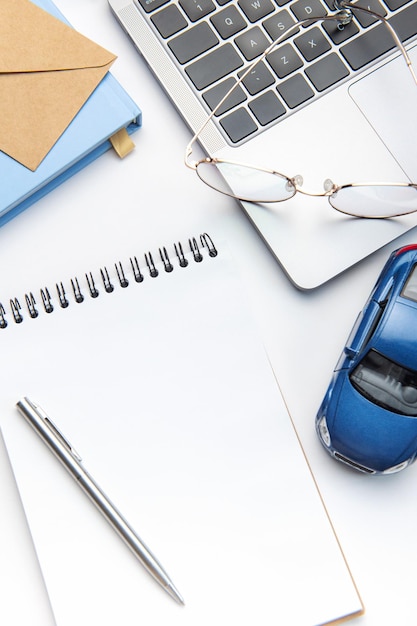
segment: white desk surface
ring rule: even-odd
[[[388,626],[415,623],[417,497],[417,464],[404,472],[390,477],[376,478],[354,473],[327,457],[315,435],[314,418],[335,364],[352,325],[391,250],[403,244],[417,240],[417,232],[411,232],[324,286],[309,292],[298,291],[288,280],[234,201],[208,190],[183,164],[183,152],[190,133],[115,20],[105,0],[55,0],[58,6],[77,29],[117,54],[119,58],[112,71],[143,110],[143,128],[134,136],[137,149],[122,162],[109,152],[0,230],[0,263],[2,297],[13,295],[8,267],[27,276],[28,287],[36,288],[42,278],[37,271],[37,259],[47,256],[59,275],[67,276],[75,260],[82,259],[94,269],[105,258],[126,254],[124,240],[136,229],[137,251],[144,251],[205,231],[226,240],[235,258],[274,369],[366,608],[365,615],[351,622],[361,626]],[[18,508],[2,507],[0,534],[16,532],[10,543],[4,542],[0,567],[1,590],[10,600],[6,607],[22,601],[19,588],[8,574],[8,564],[18,558],[20,525],[12,526],[10,518]],[[10,474],[4,470],[0,474],[1,494],[10,493]],[[323,601],[333,591],[323,588]],[[2,624],[11,623],[3,614]],[[44,599],[39,595],[39,610]]]

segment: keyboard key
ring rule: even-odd
[[[185,70],[187,74],[197,89],[201,90],[211,85],[218,80],[226,76],[243,65],[243,61],[234,48],[230,43],[226,43],[190,65]]]
[[[186,20],[175,5],[170,5],[151,16],[151,20],[163,38],[168,38],[185,28],[188,24]]]
[[[236,143],[254,133],[258,128],[246,109],[240,108],[223,118],[220,122],[221,125],[233,143]]]
[[[330,20],[322,23],[323,28],[327,34],[336,45],[338,45],[346,41],[354,35],[356,35],[359,31],[359,29],[353,20],[347,25],[343,25],[337,22],[337,20]]]
[[[385,5],[392,11],[394,11],[400,8],[409,2],[411,1],[409,0],[384,0]]]
[[[273,91],[267,91],[249,104],[249,107],[256,118],[261,125],[264,126],[279,118],[286,113],[286,109]]]
[[[278,85],[277,90],[288,106],[288,107],[292,109],[302,104],[314,96],[314,92],[303,76],[300,74],[296,74]]]
[[[170,1],[168,0],[139,0],[139,2],[142,7],[146,13],[149,13],[166,4]]]
[[[379,24],[339,49],[351,67],[356,70],[364,66],[395,47],[394,40],[384,24]],[[406,40],[417,33],[417,3],[414,3],[392,17],[389,21],[396,31],[402,41]]]
[[[287,76],[291,73],[302,67],[303,63],[301,59],[293,47],[289,44],[285,44],[272,52],[267,56],[267,60],[270,65],[279,78],[283,78]]]
[[[236,38],[235,42],[238,47],[247,60],[250,61],[261,55],[263,53],[270,43],[265,35],[258,26],[252,28]]]
[[[271,0],[239,0],[238,4],[251,23],[255,22],[261,19],[267,15],[273,12],[275,8]]]
[[[413,3],[392,17],[389,21],[403,42],[405,41],[417,33],[417,3],[413,1]]]
[[[179,62],[179,63],[184,64],[217,45],[219,41],[207,23],[200,23],[182,34],[171,40],[168,44],[169,47]]]
[[[336,53],[332,53],[307,68],[305,72],[308,77],[319,92],[323,91],[349,75],[349,71]]]
[[[358,7],[362,7],[373,11],[378,14],[384,17],[388,14],[387,13],[378,0],[360,0],[357,2],[352,3]],[[367,13],[360,11],[353,11],[354,15],[363,28],[366,28],[375,23],[379,21],[379,19]]]
[[[203,94],[203,98],[213,112],[214,109],[221,100],[230,90],[237,81],[231,77],[212,88]],[[219,108],[215,115],[219,116],[245,101],[247,97],[239,84]]]
[[[295,15],[298,20],[304,20],[310,17],[321,17],[326,15],[327,11],[323,4],[318,0],[297,0],[291,5],[291,9]],[[303,25],[308,27],[308,24]]]
[[[275,83],[275,79],[271,72],[267,68],[265,64],[261,61],[249,72],[243,80],[242,83],[248,91],[250,95],[255,95],[261,91]],[[243,70],[238,74],[240,78],[245,70]]]
[[[214,11],[216,7],[212,0],[179,0],[180,5],[190,20],[193,22],[197,21],[203,17]]]
[[[230,5],[212,17],[211,21],[217,31],[224,40],[236,34],[245,28],[247,24],[242,15],[234,5]]]
[[[327,52],[331,49],[331,45],[320,30],[319,28],[315,27],[307,31],[306,31],[300,36],[294,39],[294,43],[307,61],[311,61],[317,58]]]
[[[329,11],[336,11],[338,10],[336,6],[335,7],[335,2],[338,0],[324,0],[324,4],[331,10]]]
[[[340,48],[341,53],[349,64],[354,70],[361,68],[370,62],[376,59],[381,55],[395,47],[394,39],[383,24],[367,32]]]
[[[265,29],[272,41],[274,41],[280,37],[282,37],[282,41],[286,40],[285,39],[284,34],[291,29],[290,35],[296,34],[300,30],[299,27],[295,28],[296,22],[294,19],[286,9],[280,11],[273,16],[264,21],[263,25]]]

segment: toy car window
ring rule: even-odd
[[[417,302],[417,263],[412,269],[408,277],[402,292],[401,295],[406,298],[410,299]]]
[[[375,350],[370,350],[352,372],[350,376],[350,380],[354,388],[365,397],[375,404],[393,412],[417,418],[417,373],[394,362]]]

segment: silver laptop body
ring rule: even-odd
[[[322,192],[324,180],[329,178],[338,184],[357,182],[417,182],[417,89],[385,26],[364,14],[360,21],[356,16],[346,28],[333,21],[319,22],[300,28],[277,47],[236,92],[233,105],[205,128],[199,143],[207,154],[276,170],[290,177],[301,174],[304,180],[303,189],[312,193]],[[267,44],[298,19],[327,14],[334,0],[108,0],[113,12],[140,52],[193,132],[198,130],[233,80],[260,55]],[[296,194],[291,200],[267,205],[240,203],[260,235],[294,284],[303,290],[317,287],[417,225],[417,214],[384,220],[351,218],[332,209],[326,198]],[[405,44],[413,63],[417,68],[417,0],[359,0],[391,20]]]

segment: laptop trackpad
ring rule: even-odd
[[[417,181],[417,88],[402,56],[400,56],[351,85],[349,92],[351,97],[368,120],[410,179]],[[417,45],[408,52],[414,68],[417,74]]]

